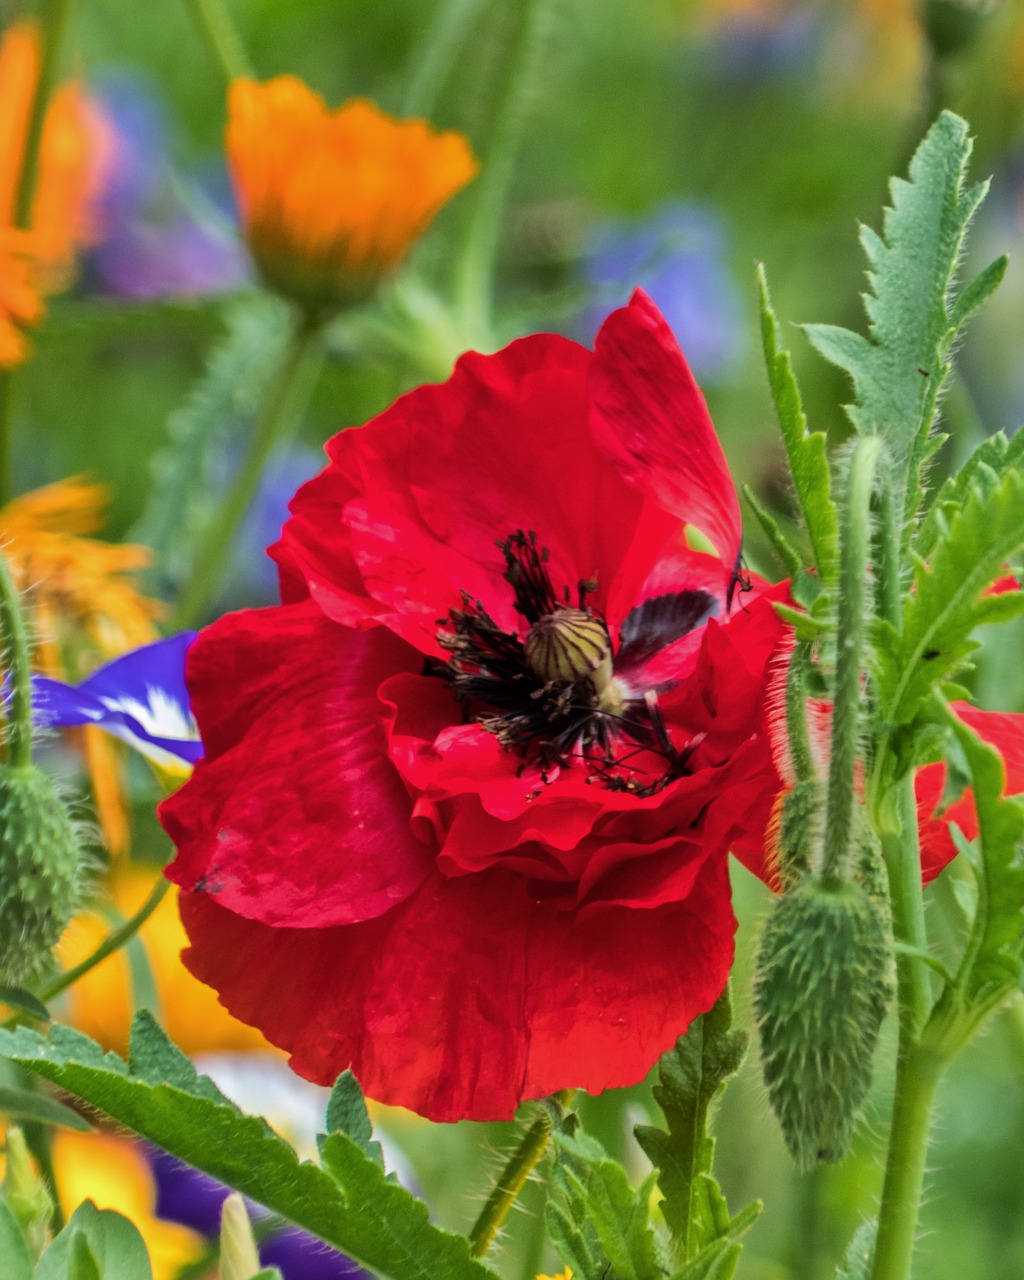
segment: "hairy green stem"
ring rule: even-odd
[[[2,642],[2,666],[10,676],[10,696],[6,711],[7,764],[23,770],[31,764],[32,750],[32,698],[30,652],[28,637],[18,591],[5,557],[0,552],[0,638]]]
[[[404,115],[429,117],[434,111],[438,97],[451,71],[468,29],[484,6],[486,0],[448,0],[436,8],[424,39],[416,51],[417,63],[408,78],[408,85],[403,105]]]
[[[793,649],[787,673],[785,702],[787,734],[790,754],[796,779],[801,782],[815,775],[815,765],[811,749],[807,720],[807,698],[805,679],[809,663],[810,647],[806,642],[798,642]]]
[[[172,620],[172,629],[186,629],[199,623],[218,588],[240,524],[250,506],[267,463],[274,449],[288,440],[298,425],[307,406],[320,370],[322,355],[322,322],[318,319],[297,314],[289,343],[262,415],[251,438],[248,451],[205,534],[187,587],[177,605]]]
[[[223,0],[186,0],[193,17],[227,83],[239,78],[253,78],[255,73],[237,29]]]
[[[24,230],[30,228],[38,176],[40,156],[47,111],[70,10],[70,0],[42,0],[39,11],[40,47],[39,69],[30,106],[13,205],[9,212],[14,227]],[[6,502],[13,492],[11,458],[13,409],[14,369],[0,370],[0,504]]]
[[[39,992],[39,997],[44,1003],[53,999],[97,966],[110,955],[120,949],[134,937],[164,899],[170,887],[170,882],[161,875],[144,903],[133,915],[114,931],[88,956],[72,968],[57,976]]]
[[[871,523],[871,505],[875,468],[882,450],[878,437],[868,436],[858,442],[850,461],[843,514],[831,744],[822,878],[845,880],[849,872],[850,852],[856,841],[853,818],[856,763],[859,749],[863,654],[867,625],[868,588],[867,584]]]
[[[879,1215],[879,1224],[871,1280],[908,1280],[917,1230],[918,1213],[922,1194],[933,1099],[945,1062],[914,1044],[902,1043],[897,1068],[896,1089],[887,1163]]]
[[[456,291],[458,307],[467,332],[477,335],[478,345],[490,345],[494,267],[501,231],[503,211],[513,176],[518,152],[527,117],[527,107],[543,42],[541,38],[548,0],[520,0],[520,25],[511,58],[503,96],[498,107],[481,174],[470,191],[468,218],[456,268]]]
[[[894,626],[899,626],[903,608],[900,540],[894,494],[884,466],[880,470],[878,489],[878,507],[875,542],[874,575],[877,585],[877,604],[880,616]]]
[[[527,1130],[498,1178],[469,1235],[472,1255],[482,1258],[488,1251],[533,1170],[545,1154],[553,1127],[552,1115],[545,1107]],[[563,1093],[554,1096],[561,1102],[567,1102],[571,1094]]]

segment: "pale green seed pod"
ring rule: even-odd
[[[525,656],[532,670],[545,681],[590,679],[600,693],[612,677],[612,646],[607,628],[601,618],[577,608],[563,607],[539,619],[530,629],[524,641]]]
[[[74,825],[52,781],[32,764],[24,765],[0,765],[0,985],[19,985],[37,968],[60,937],[73,912],[78,894],[80,851]]]
[[[847,1153],[858,1114],[870,1086],[872,1057],[891,993],[891,939],[887,918],[865,887],[856,884],[824,883],[813,875],[797,884],[779,900],[765,928],[758,954],[755,1001],[760,1030],[763,1073],[772,1105],[791,1153],[801,1167],[840,1159]]]
[[[9,1129],[6,1136],[6,1166],[2,1189],[3,1197],[19,1224],[33,1258],[38,1260],[49,1242],[50,1236],[49,1228],[54,1206],[45,1184],[32,1165],[23,1133],[15,1126]]]

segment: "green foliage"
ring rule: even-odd
[[[838,514],[831,496],[831,474],[826,450],[827,440],[823,432],[809,433],[802,402],[789,354],[782,345],[779,325],[773,310],[763,267],[759,265],[757,271],[760,294],[761,329],[765,360],[774,404],[781,429],[800,509],[810,540],[814,563],[821,581],[827,585],[834,584],[838,574]]]
[[[847,1152],[858,1113],[870,1087],[874,1049],[890,996],[890,935],[887,920],[870,894],[858,884],[826,883],[813,877],[804,879],[778,900],[765,928],[758,953],[755,1001],[760,1032],[763,1072],[769,1096],[790,1153],[801,1167],[809,1168],[819,1161],[839,1161]]]
[[[906,486],[914,492],[942,385],[948,373],[951,347],[958,330],[999,284],[1006,267],[1005,258],[995,262],[953,299],[953,282],[968,224],[987,191],[987,182],[965,189],[965,171],[972,147],[964,120],[944,110],[919,147],[910,164],[909,181],[892,179],[892,206],[885,211],[882,237],[864,226],[860,237],[868,259],[870,292],[864,296],[871,338],[830,325],[808,325],[806,331],[817,351],[852,376],[857,402],[846,409],[855,428],[862,434],[882,434],[901,472],[906,465]]]
[[[91,1132],[92,1126],[82,1115],[55,1099],[31,1090],[5,1086],[0,1086],[0,1111],[10,1119],[35,1121],[50,1125],[55,1125],[83,1132]]]
[[[344,1133],[332,1133],[322,1144],[323,1169],[304,1161],[260,1119],[243,1114],[175,1048],[149,1014],[140,1011],[133,1024],[129,1061],[104,1051],[88,1037],[62,1026],[52,1026],[48,1039],[26,1028],[0,1032],[0,1052],[91,1104],[130,1129],[321,1238],[364,1265],[396,1280],[486,1280],[494,1274],[470,1256],[467,1241],[430,1225],[426,1207],[397,1183],[387,1181],[381,1167]]]
[[[50,1021],[50,1014],[45,1005],[32,993],[22,988],[6,986],[0,986],[0,1003],[27,1015],[32,1018],[43,1021]]]
[[[189,574],[194,539],[200,535],[212,510],[211,481],[232,428],[253,418],[264,402],[271,381],[282,361],[290,333],[289,309],[276,298],[256,294],[236,302],[225,311],[226,332],[209,357],[206,369],[183,405],[168,417],[168,442],[151,460],[152,481],[145,509],[131,535],[154,550],[154,566],[149,572],[149,589],[164,595]]]
[[[26,1240],[18,1220],[7,1204],[4,1198],[0,1195],[0,1258],[3,1262],[5,1280],[33,1280],[33,1263]]]
[[[874,636],[874,668],[883,721],[891,727],[909,725],[921,711],[934,689],[961,667],[975,646],[970,635],[978,625],[1004,620],[1024,612],[1024,593],[984,594],[994,581],[1004,573],[1007,562],[1024,544],[1024,470],[1009,469],[999,476],[986,465],[978,464],[962,498],[964,504],[955,510],[944,500],[946,511],[929,526],[929,557],[915,556],[913,589],[906,596],[901,631],[884,622],[877,623]]]
[[[869,1280],[878,1228],[877,1220],[871,1220],[860,1227],[855,1234],[844,1256],[843,1262],[837,1271],[835,1280]]]
[[[380,1144],[372,1139],[372,1126],[362,1091],[357,1080],[350,1070],[346,1070],[337,1079],[329,1098],[326,1113],[326,1126],[328,1134],[339,1132],[344,1134],[383,1170],[385,1164]]]
[[[40,1260],[34,1275],[34,1280],[152,1280],[152,1272],[145,1244],[135,1226],[126,1218],[111,1210],[100,1210],[88,1199],[78,1206],[65,1228],[55,1238]]]
[[[566,1208],[549,1202],[547,1217],[552,1238],[562,1258],[582,1280],[601,1280],[610,1272],[621,1280],[660,1280],[664,1275],[664,1259],[650,1221],[650,1198],[656,1174],[652,1174],[636,1191],[630,1187],[624,1167],[607,1156],[600,1144],[586,1134],[561,1131],[554,1134],[554,1185],[560,1192]]]
[[[638,1141],[655,1166],[659,1185],[664,1197],[660,1208],[669,1227],[680,1262],[689,1261],[723,1236],[735,1234],[735,1220],[731,1219],[724,1197],[712,1172],[715,1143],[708,1133],[709,1116],[728,1079],[738,1071],[747,1050],[749,1038],[743,1031],[731,1029],[732,1013],[731,997],[728,988],[710,1012],[697,1019],[672,1050],[661,1057],[654,1095],[665,1116],[668,1130],[639,1125],[635,1131]]]
[[[978,486],[987,491],[997,486],[999,476],[1011,469],[1021,470],[1024,459],[1024,431],[1019,431],[1010,440],[1000,431],[986,438],[973,452],[954,475],[947,478],[933,499],[914,539],[914,550],[922,559],[928,559],[937,541],[948,534],[950,522]]]

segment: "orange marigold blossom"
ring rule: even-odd
[[[23,330],[38,323],[43,316],[43,306],[35,281],[35,272],[31,256],[31,242],[29,236],[10,228],[2,228],[0,232],[0,369],[9,369],[22,362],[29,354],[29,345]]]
[[[108,543],[92,536],[103,526],[103,511],[109,496],[105,487],[74,476],[17,497],[0,510],[0,542],[18,589],[26,594],[34,636],[34,664],[46,675],[75,681],[110,658],[155,639],[161,604],[140,594],[135,576],[149,561],[149,551],[142,546]],[[123,795],[122,746],[95,727],[81,730],[100,825],[112,854],[125,851],[129,841],[127,808]]]
[[[48,290],[64,286],[78,247],[96,237],[95,200],[104,179],[110,153],[102,115],[76,82],[56,86],[50,98],[41,141],[38,167],[28,229],[32,232],[32,252],[39,269],[39,282]],[[17,220],[17,204],[32,104],[40,69],[40,33],[35,23],[21,20],[7,29],[0,44],[0,169],[0,225],[13,226]]]
[[[466,139],[457,132],[436,133],[424,120],[395,120],[367,100],[353,99],[331,113],[321,98],[294,76],[281,76],[263,84],[246,79],[235,80],[229,89],[226,149],[247,240],[257,265],[269,285],[314,310],[329,309],[364,300],[380,279],[395,268],[441,207],[475,175],[478,166]]]

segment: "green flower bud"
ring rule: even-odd
[[[219,1272],[220,1280],[254,1280],[262,1271],[253,1232],[243,1198],[237,1191],[226,1198],[223,1205],[221,1222]]]
[[[19,985],[34,971],[60,937],[73,912],[78,892],[80,853],[74,825],[51,780],[31,763],[24,765],[0,765],[0,985]]]
[[[819,778],[813,777],[796,782],[784,795],[779,823],[776,847],[777,868],[782,890],[787,891],[806,875],[820,867],[826,798],[825,785]]]
[[[612,679],[612,646],[607,628],[600,618],[581,609],[564,607],[542,617],[530,629],[525,640],[525,656],[532,670],[545,681],[562,680],[572,682],[589,678],[600,694]]]
[[[16,1126],[8,1130],[6,1141],[6,1169],[2,1189],[4,1199],[20,1225],[32,1256],[38,1260],[49,1241],[49,1226],[54,1206],[45,1184],[33,1167],[22,1130]]]
[[[763,933],[758,955],[755,1001],[760,1030],[763,1072],[770,1099],[791,1154],[801,1167],[842,1159],[849,1148],[853,1127],[870,1084],[872,1056],[891,993],[891,946],[888,920],[864,887],[808,877],[779,899]]]

